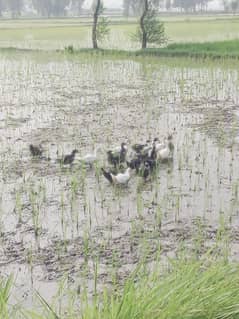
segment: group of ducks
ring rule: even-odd
[[[132,169],[146,180],[152,175],[156,168],[158,163],[168,161],[172,158],[174,149],[172,138],[172,135],[168,135],[166,142],[161,143],[157,137],[152,140],[148,140],[143,144],[135,144],[131,147],[133,151],[130,156],[127,156],[128,150],[126,143],[123,143],[119,146],[111,150],[107,150],[107,155],[108,163],[112,166],[108,169],[101,168],[104,177],[112,184],[127,185],[132,175]],[[91,166],[98,160],[97,155],[99,148],[96,148],[92,154],[87,154],[83,157],[79,158],[79,161],[90,166]],[[60,160],[63,165],[72,165],[75,159],[76,154],[79,151],[75,149],[68,155],[66,155]],[[41,158],[43,154],[43,150],[41,146],[35,146],[31,144],[29,147],[31,156]]]

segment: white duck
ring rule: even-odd
[[[172,142],[172,137],[170,134],[168,137],[168,143],[162,148],[157,151],[157,159],[162,160],[160,161],[167,160],[172,156],[174,150],[174,146]]]
[[[152,144],[154,146],[155,145],[156,152],[158,152],[164,148],[165,148],[166,144],[165,146],[165,143],[160,142],[158,139],[159,138],[155,138]]]
[[[131,168],[127,168],[125,172],[123,173],[119,173],[116,175],[115,175],[111,173],[106,171],[102,168],[102,171],[104,176],[111,184],[126,185],[127,185],[131,177]]]
[[[143,150],[142,153],[143,156],[147,154],[148,157],[151,157],[151,155],[154,148],[157,154],[160,150],[161,150],[166,147],[166,144],[165,143],[161,143],[158,138],[155,138],[154,140],[150,142],[151,141],[147,141],[148,143]]]
[[[83,164],[87,164],[91,166],[92,165],[97,161],[97,152],[99,151],[99,147],[97,147],[94,151],[93,153],[89,153],[84,156],[79,158],[79,161],[85,163]]]

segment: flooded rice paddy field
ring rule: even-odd
[[[13,273],[16,282],[14,297],[31,304],[31,293],[36,288],[47,300],[56,292],[62,279],[66,277],[70,284],[93,290],[95,281],[94,268],[98,263],[98,287],[111,284],[117,279],[121,283],[143,257],[150,263],[160,254],[165,257],[174,255],[183,247],[203,252],[218,241],[220,236],[226,235],[230,244],[229,254],[232,259],[238,259],[239,233],[237,229],[239,222],[238,192],[239,180],[238,69],[237,64],[229,65],[188,62],[183,64],[181,60],[151,59],[137,60],[97,58],[82,56],[72,58],[42,53],[43,57],[32,54],[19,53],[10,55],[1,54],[0,67],[0,138],[1,142],[0,155],[0,231],[0,271],[2,275]],[[173,161],[159,166],[156,176],[145,184],[140,176],[133,175],[128,187],[112,187],[101,174],[100,167],[107,167],[106,150],[125,141],[128,145],[156,137],[163,138],[172,132],[175,149]],[[100,146],[99,160],[94,169],[83,167],[77,159],[72,168],[61,167],[57,159],[75,149],[79,149],[79,157],[93,150],[96,146]],[[45,155],[51,160],[33,160],[29,152],[29,143],[37,144],[42,143]]]

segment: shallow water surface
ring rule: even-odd
[[[8,56],[2,54],[0,62],[0,131],[1,147],[0,151],[1,229],[0,269],[2,274],[14,273],[16,280],[15,296],[25,299],[28,304],[32,302],[31,295],[32,289],[38,289],[48,300],[56,291],[60,280],[66,275],[69,281],[92,288],[94,261],[99,261],[99,285],[112,283],[112,273],[116,268],[118,277],[123,280],[144,254],[146,249],[149,262],[154,259],[160,247],[163,256],[170,256],[177,251],[178,243],[183,240],[190,246],[198,233],[198,229],[204,229],[205,242],[209,244],[215,239],[218,227],[223,224],[230,226],[233,248],[230,257],[237,258],[238,237],[235,229],[239,222],[238,195],[239,166],[238,155],[238,68],[218,64],[206,65],[192,63],[182,64],[166,60],[158,61],[149,59],[141,60],[93,59],[86,56],[71,59],[47,54],[42,59],[31,54]],[[100,173],[100,167],[107,166],[106,150],[124,141],[129,145],[156,137],[164,139],[169,133],[173,134],[175,148],[173,162],[160,165],[156,176],[146,183],[134,174],[127,188],[113,188]],[[62,168],[57,160],[75,148],[79,150],[79,157],[93,150],[96,146],[100,146],[99,160],[94,169],[84,168],[77,158],[72,168]],[[45,155],[51,160],[32,160],[28,149],[30,143],[43,145]]]

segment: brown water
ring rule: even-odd
[[[0,137],[1,143],[0,156],[1,224],[0,274],[14,273],[16,282],[14,296],[24,299],[26,303],[32,303],[32,289],[38,289],[48,300],[56,291],[60,280],[66,276],[69,282],[92,288],[94,260],[99,262],[99,285],[112,283],[112,274],[116,268],[118,278],[123,280],[147,250],[148,261],[154,260],[160,245],[162,256],[174,255],[181,241],[191,248],[199,233],[199,229],[203,229],[205,249],[215,241],[218,228],[225,224],[230,228],[232,258],[238,258],[238,235],[236,229],[239,223],[238,194],[239,167],[238,124],[238,66],[189,62],[181,60],[128,60],[96,58],[81,56],[74,58],[44,54],[40,55],[22,54],[0,55]],[[163,138],[172,132],[175,149],[173,163],[160,165],[156,177],[145,184],[140,177],[134,175],[127,188],[114,188],[101,176],[99,168],[106,165],[106,150],[125,141],[128,145],[156,137]],[[72,168],[62,168],[56,159],[76,148],[81,156],[93,150],[96,146],[100,146],[99,159],[96,169],[82,168],[77,158]],[[30,143],[44,145],[45,155],[52,160],[32,160],[28,148]]]

